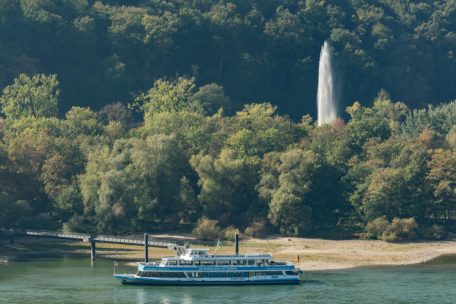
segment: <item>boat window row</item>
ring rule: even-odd
[[[197,260],[193,261],[181,260],[167,260],[166,262],[162,262],[161,265],[164,266],[213,266],[217,265],[222,266],[232,266],[230,265],[237,266],[260,266],[269,265],[267,260]],[[271,261],[270,265],[279,265]]]
[[[264,271],[260,272],[186,272],[187,276],[190,278],[244,278],[258,276],[271,276],[280,275],[284,274],[280,271]],[[137,275],[141,277],[169,278],[187,278],[184,272],[158,272],[142,271],[138,271]]]
[[[243,277],[266,276],[272,276],[283,275],[282,271],[265,271],[261,272],[187,272],[188,277],[203,278],[216,278],[237,277]]]
[[[141,277],[150,277],[169,278],[186,278],[185,274],[182,272],[158,272],[142,271],[138,271],[137,275]]]
[[[228,272],[218,271],[216,272],[187,272],[188,277],[191,278],[243,278],[260,276],[266,276],[281,275],[284,274],[280,271],[254,271],[246,272],[248,271],[242,272]]]
[[[187,275],[191,278],[235,278],[248,277],[248,272],[187,272]]]
[[[255,276],[270,276],[279,275],[283,275],[282,271],[265,271],[263,272],[254,272]],[[253,273],[251,272],[250,272],[251,274]]]

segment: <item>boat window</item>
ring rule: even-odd
[[[201,261],[194,261],[194,263],[193,264],[197,266],[200,266],[201,265]]]
[[[221,265],[231,265],[231,261],[229,260],[220,260],[216,262],[218,263],[216,264]]]
[[[211,261],[201,261],[201,263],[203,266],[214,265],[215,265],[215,261],[213,260]]]
[[[248,265],[255,265],[255,261],[253,260],[248,260]]]
[[[164,278],[186,278],[184,272],[149,272],[145,275],[144,275],[145,277]]]
[[[167,263],[167,265],[172,266],[173,266],[177,265],[177,261],[175,260],[168,260]]]
[[[245,277],[249,274],[248,273],[236,272],[203,272],[199,274],[201,274],[201,277],[208,278],[219,278],[232,277],[230,278],[237,277]]]
[[[179,263],[181,265],[187,266],[188,265],[192,265],[192,261],[181,260]]]
[[[246,261],[244,260],[234,260],[233,263],[233,265],[244,265]]]
[[[263,271],[265,272],[260,272],[262,273],[257,275],[272,276],[283,275],[282,271]]]

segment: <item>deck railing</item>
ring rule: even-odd
[[[85,242],[92,242],[109,243],[122,244],[144,246],[144,239],[117,236],[101,235],[96,235],[77,233],[69,233],[50,231],[28,230],[21,231],[15,230],[0,230],[5,234],[12,235],[25,236],[40,237],[55,238],[64,239],[79,240]],[[178,245],[173,242],[161,241],[149,240],[148,245],[153,247],[168,248],[172,249]]]

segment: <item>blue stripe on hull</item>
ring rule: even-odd
[[[238,266],[240,267],[234,266],[218,266],[206,267],[202,266],[194,267],[196,266],[176,267],[149,266],[139,265],[137,270],[144,271],[234,271],[232,270],[239,271],[266,271],[283,270],[287,271],[288,270],[293,270],[296,268],[293,266]]]
[[[209,286],[232,285],[274,285],[293,284],[297,285],[301,282],[298,280],[267,280],[245,281],[165,281],[151,280],[131,281],[121,280],[121,283],[125,285],[152,285],[159,286],[157,285],[182,286],[184,285],[189,286]]]

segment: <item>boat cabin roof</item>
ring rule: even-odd
[[[184,251],[177,257],[165,257],[161,260],[172,261],[183,260],[187,261],[200,260],[271,260],[273,255],[269,254],[254,254],[232,255],[216,255],[218,254],[209,255],[209,249],[193,248],[188,248]]]

